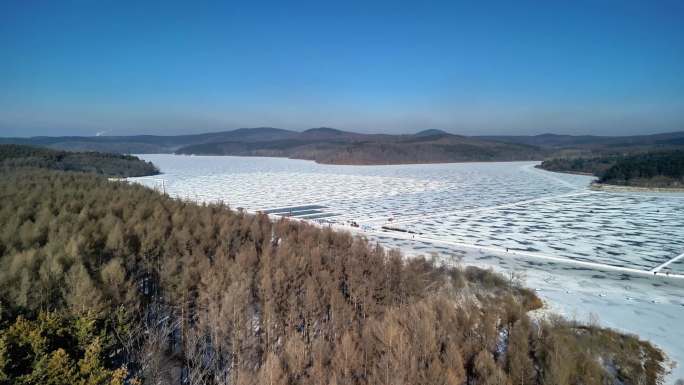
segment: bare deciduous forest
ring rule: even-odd
[[[555,317],[530,316],[529,311],[541,307],[540,300],[516,281],[475,267],[445,267],[424,258],[404,259],[399,252],[387,250],[352,235],[286,220],[272,222],[267,216],[245,214],[219,204],[203,205],[177,200],[137,185],[115,182],[94,174],[17,168],[3,170],[0,182],[0,302],[0,383],[7,384],[404,384],[551,384],[659,384],[664,371],[662,352],[639,338]]]

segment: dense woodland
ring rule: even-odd
[[[663,374],[663,352],[635,337],[554,317],[531,317],[527,312],[541,305],[532,291],[522,288],[515,274],[505,277],[478,268],[446,267],[422,258],[404,259],[399,252],[386,250],[357,237],[284,219],[273,223],[266,215],[249,215],[220,204],[200,205],[173,199],[138,185],[111,181],[93,174],[44,170],[3,168],[0,183],[0,384],[437,384],[526,385],[659,384]]]
[[[684,188],[684,149],[679,151],[657,152],[653,152],[628,156],[617,160],[614,165],[601,175],[600,183],[634,186],[657,187],[673,187]]]
[[[614,165],[620,156],[618,155],[606,155],[604,156],[582,157],[570,157],[556,158],[545,160],[538,167],[550,171],[572,173],[592,175],[601,177],[608,169]]]
[[[673,150],[669,151],[655,151],[624,155],[610,155],[587,158],[560,158],[543,161],[540,167],[550,171],[581,173],[591,174],[599,177],[599,183],[628,186],[647,187],[680,188],[684,187],[684,150]]]
[[[151,175],[158,174],[158,170],[152,163],[143,161],[136,157],[128,155],[113,154],[93,152],[76,152],[60,151],[47,148],[22,145],[0,144],[0,169],[12,169],[20,167],[27,167],[51,169],[56,170],[88,172],[115,177],[130,177]]]

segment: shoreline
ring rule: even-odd
[[[564,174],[585,176],[596,177],[594,174],[590,173],[575,171],[568,171],[552,170],[541,167],[541,163],[539,164],[534,166],[535,168],[546,171],[551,172]]]
[[[473,266],[486,269],[490,268],[503,275],[515,272],[522,274],[525,287],[534,291],[544,304],[542,308],[533,311],[530,315],[543,316],[557,314],[573,320],[590,320],[596,316],[600,325],[624,333],[638,335],[640,339],[649,341],[665,353],[668,373],[663,378],[663,384],[673,385],[676,380],[684,377],[684,350],[680,343],[682,332],[666,329],[673,327],[672,320],[684,315],[684,305],[679,296],[683,280],[659,274],[656,276],[632,272],[622,272],[610,269],[575,267],[567,261],[547,261],[543,263],[535,262],[533,256],[517,255],[499,250],[478,250],[456,245],[445,245],[458,256],[455,263],[462,266]],[[358,229],[341,226],[335,230],[347,231],[376,241],[388,249],[396,248],[402,252],[405,258],[430,255],[430,251],[417,248],[424,241],[411,239],[411,244],[401,246],[378,239],[377,235]],[[448,250],[435,251],[442,263],[451,263]]]
[[[589,187],[590,189],[595,191],[616,192],[640,192],[663,193],[684,193],[684,187],[678,188],[646,187],[634,186],[616,185],[593,182]]]
[[[458,164],[483,163],[506,163],[529,162],[540,162],[543,160],[537,159],[499,160],[456,160],[434,161],[406,161],[385,163],[379,162],[327,162],[314,159],[297,157],[269,155],[229,154],[199,154],[177,153],[140,153],[135,156],[148,155],[172,155],[192,157],[233,157],[256,158],[266,158],[283,159],[312,162],[320,165],[335,166],[400,166],[423,165]]]
[[[594,181],[588,187],[593,191],[616,192],[640,192],[663,193],[684,193],[684,187],[650,187],[634,186],[620,185],[601,183]],[[567,171],[550,170],[542,168],[540,164],[533,167],[537,169],[549,172],[562,174],[588,176],[598,178],[598,177],[590,173]]]

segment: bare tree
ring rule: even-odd
[[[187,385],[204,385],[213,384],[212,379],[210,374],[214,371],[217,357],[216,352],[212,345],[207,335],[196,329],[191,329],[185,334],[184,355],[186,365],[187,381]]]
[[[168,351],[169,343],[169,337],[173,330],[173,325],[169,320],[169,316],[165,316],[160,319],[153,319],[145,323],[143,332],[144,338],[143,342],[140,348],[137,360],[146,383],[157,385],[167,384],[173,381],[173,363]]]

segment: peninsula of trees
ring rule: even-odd
[[[515,279],[472,267],[447,267],[423,258],[406,259],[397,251],[387,250],[354,236],[284,219],[274,222],[265,215],[252,215],[218,204],[200,205],[171,198],[139,185],[112,181],[97,174],[21,167],[0,167],[0,320],[0,384],[343,384],[521,384],[540,385],[659,384],[664,374],[662,351],[636,337],[551,316],[533,316],[528,312],[541,306],[539,299]]]
[[[158,174],[159,170],[151,163],[133,156],[93,152],[75,152],[54,150],[47,148],[22,145],[0,144],[0,169],[31,168],[41,168],[55,170],[89,172],[114,177],[131,177],[153,175]]]
[[[624,155],[611,155],[587,158],[560,158],[543,161],[540,168],[552,171],[590,174],[598,177],[598,183],[602,184],[637,187],[660,188],[684,188],[684,150],[673,150],[669,151],[656,151]]]

